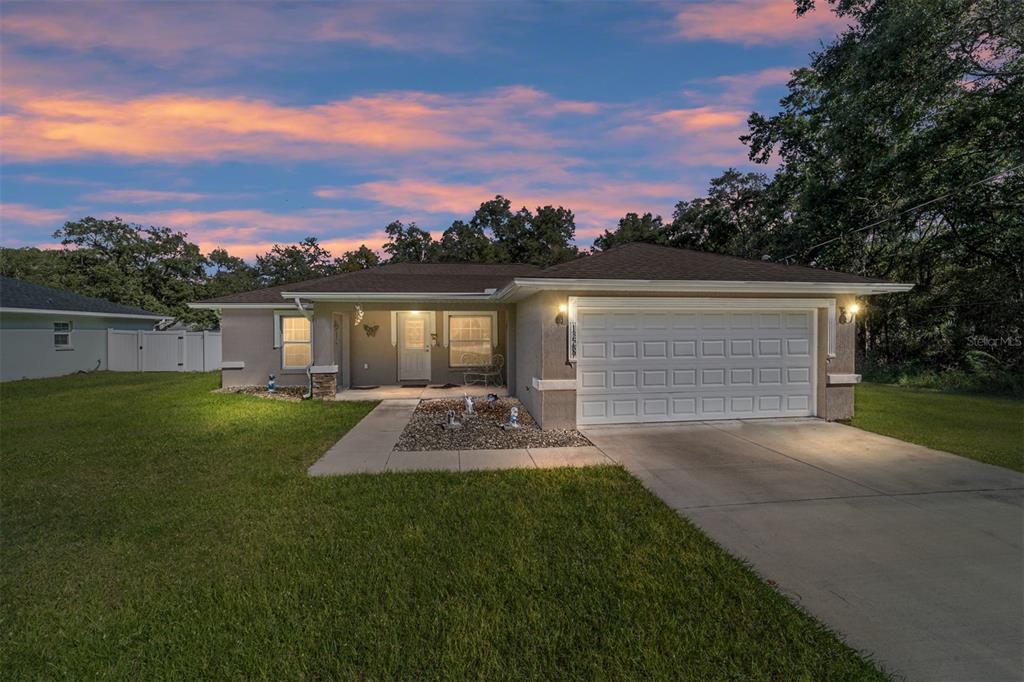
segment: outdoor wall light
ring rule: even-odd
[[[558,307],[558,313],[555,319],[557,325],[562,326],[566,325],[567,321],[567,306],[564,304],[560,304]]]
[[[848,307],[840,307],[839,323],[846,324],[854,321],[857,314],[861,310],[861,306],[857,303],[853,303]]]

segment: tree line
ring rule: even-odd
[[[874,297],[859,319],[868,368],[975,368],[981,350],[1019,382],[1024,367],[1024,122],[1024,4],[1005,0],[840,0],[831,6],[850,26],[792,74],[777,114],[751,113],[744,141],[753,162],[776,165],[771,174],[727,170],[710,181],[706,195],[678,202],[671,216],[629,212],[594,241],[595,251],[638,241],[838,270],[917,284],[911,293]],[[175,315],[207,325],[214,320],[184,306],[189,301],[392,262],[521,262],[550,265],[585,255],[575,244],[575,218],[571,209],[551,206],[514,210],[506,198],[498,196],[483,203],[468,221],[456,220],[436,240],[416,223],[387,225],[383,257],[364,246],[334,258],[313,236],[295,245],[276,246],[251,265],[219,249],[205,255],[182,232],[85,217],[56,232],[64,250],[4,249],[0,254],[0,272]],[[813,9],[813,0],[796,0],[798,14]]]

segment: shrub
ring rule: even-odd
[[[862,373],[866,381],[899,385],[904,387],[929,389],[952,392],[1010,395],[1024,397],[1024,378],[1008,368],[997,358],[983,351],[972,350],[966,353],[963,359],[963,366],[946,367],[938,369],[924,367],[920,363],[880,364],[866,357],[862,363]]]

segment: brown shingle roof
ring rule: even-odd
[[[283,303],[281,292],[396,293],[483,293],[488,289],[500,289],[516,278],[602,279],[836,283],[862,284],[887,282],[887,280],[800,266],[752,260],[718,254],[640,243],[630,243],[565,263],[545,268],[523,264],[465,264],[399,263],[211,299],[202,303]]]
[[[555,278],[650,280],[744,281],[783,282],[861,283],[884,283],[888,280],[867,277],[815,268],[754,260],[706,252],[642,243],[628,243],[609,250],[544,269],[539,277]]]
[[[538,266],[523,264],[478,264],[396,263],[352,272],[205,300],[201,303],[283,303],[281,292],[397,293],[482,293],[488,289],[499,289],[515,277],[536,276],[542,271]]]

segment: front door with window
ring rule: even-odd
[[[430,337],[427,313],[402,312],[397,314],[398,334],[398,379],[403,382],[416,381],[429,381],[431,357],[430,348]]]

